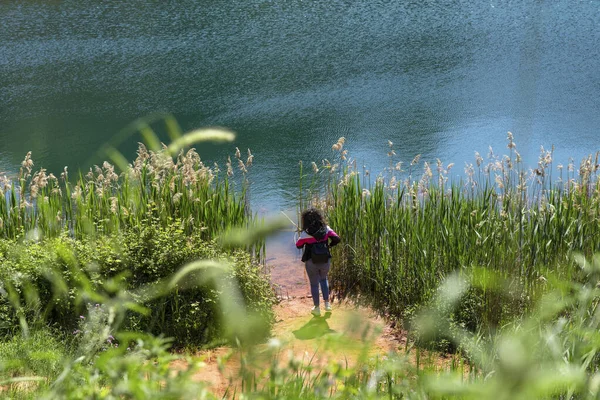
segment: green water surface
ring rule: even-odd
[[[258,210],[291,207],[296,191],[299,159],[306,162],[332,157],[331,146],[339,136],[347,137],[350,154],[374,171],[387,166],[387,140],[394,141],[399,160],[408,161],[421,152],[424,160],[440,159],[457,164],[456,173],[460,173],[465,161],[473,162],[474,150],[486,154],[489,145],[503,152],[507,130],[514,132],[519,151],[534,166],[540,145],[556,147],[556,158],[563,163],[598,150],[600,87],[600,3],[596,1],[422,1],[315,1],[289,0],[199,1],[33,0],[0,2],[0,171],[16,172],[25,153],[31,149],[36,165],[59,173],[66,164],[71,171],[87,167],[98,148],[134,119],[155,112],[172,112],[185,130],[208,125],[228,126],[239,134],[235,145],[206,146],[200,149],[203,159],[222,162],[236,147],[251,148],[256,157],[252,178],[252,205]],[[120,147],[130,159],[135,155],[136,136]]]

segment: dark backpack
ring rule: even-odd
[[[316,264],[320,264],[327,263],[329,259],[329,253],[327,241],[321,241],[323,242],[318,242],[311,245],[311,260]]]

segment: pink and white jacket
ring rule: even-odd
[[[315,243],[324,241],[328,241],[329,248],[337,245],[340,241],[340,239],[336,232],[332,230],[328,225],[323,235],[323,229],[315,234],[314,236],[310,235],[306,232],[302,231],[300,238],[296,242],[296,247],[299,249],[304,247],[304,250],[302,258],[302,262],[307,261],[310,256],[310,246]]]

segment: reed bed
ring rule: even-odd
[[[245,176],[253,158],[249,150],[247,160],[243,161],[239,149],[235,156],[237,165],[228,159],[225,172],[220,170],[217,164],[211,167],[204,164],[195,150],[182,151],[175,157],[171,157],[166,148],[162,151],[153,151],[140,144],[136,159],[120,175],[115,170],[115,166],[107,162],[92,168],[85,174],[80,173],[74,182],[70,179],[67,169],[58,177],[42,168],[34,172],[31,152],[26,155],[17,178],[10,179],[6,176],[0,176],[0,210],[0,237],[13,239],[27,235],[53,237],[65,231],[78,238],[89,235],[114,233],[140,224],[151,219],[164,227],[177,221],[185,232],[197,231],[204,239],[212,238],[217,234],[231,227],[245,225],[250,215],[247,203]],[[239,168],[243,176],[240,190],[236,190],[234,183],[234,170]]]
[[[396,158],[393,143],[389,142],[390,166],[374,178],[364,167],[361,172],[344,147],[345,139],[341,138],[333,147],[336,162],[324,161],[319,165],[312,163],[312,172],[301,171],[300,208],[315,205],[326,211],[328,222],[342,236],[344,245],[334,248],[334,264],[331,277],[333,285],[342,295],[360,295],[381,310],[397,317],[405,316],[416,306],[428,301],[444,277],[457,270],[466,279],[483,282],[464,302],[466,323],[474,328],[483,326],[496,327],[511,316],[519,315],[555,280],[569,280],[578,278],[572,254],[578,251],[589,257],[600,248],[600,184],[598,180],[598,155],[586,157],[577,169],[572,159],[565,169],[562,165],[553,166],[553,151],[542,149],[536,168],[526,168],[509,131],[507,155],[495,155],[491,148],[486,160],[476,152],[475,163],[466,165],[464,175],[452,179],[450,172],[454,164],[445,165],[439,159],[434,166],[416,156],[405,168]],[[507,290],[499,291],[487,284],[491,276]]]

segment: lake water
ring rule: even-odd
[[[98,148],[132,120],[157,111],[172,112],[185,130],[212,125],[226,126],[238,133],[236,144],[203,146],[200,150],[203,159],[222,162],[237,147],[254,151],[252,202],[256,210],[293,209],[299,162],[332,158],[331,144],[344,135],[351,155],[374,172],[387,166],[387,140],[394,141],[398,159],[408,162],[420,152],[425,160],[439,159],[456,163],[459,174],[465,161],[473,162],[475,150],[485,155],[490,145],[502,153],[507,131],[512,131],[525,160],[535,166],[540,146],[555,146],[557,162],[567,163],[569,155],[578,159],[599,149],[600,106],[600,1],[457,0],[453,1],[317,1],[297,0],[191,1],[33,0],[0,2],[0,171],[16,172],[26,151],[32,150],[35,164],[59,173],[66,164],[72,171],[87,167]],[[136,136],[121,148],[130,159],[134,155]]]

